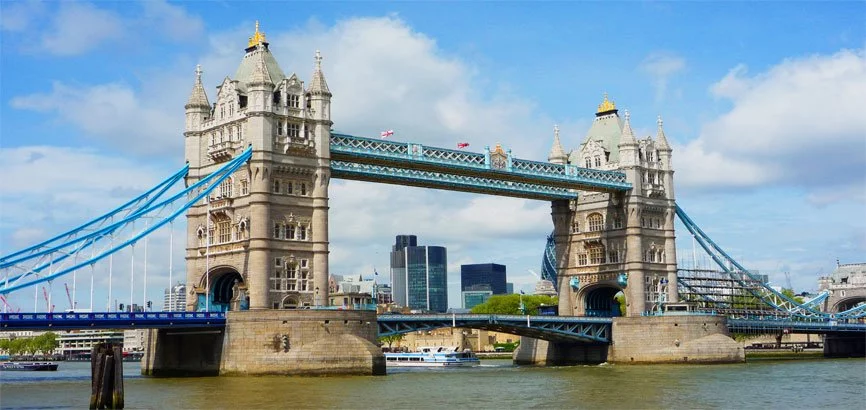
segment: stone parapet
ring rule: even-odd
[[[727,318],[723,316],[684,315],[680,316],[635,317],[613,318],[612,339],[608,361],[614,363],[736,363],[745,361],[745,352],[742,346],[730,337],[727,325]]]

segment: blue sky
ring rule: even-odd
[[[667,137],[672,141],[677,201],[709,234],[743,264],[769,274],[772,281],[782,286],[786,270],[797,290],[815,289],[817,276],[832,272],[837,258],[842,262],[866,262],[866,97],[866,5],[861,2],[618,2],[411,2],[389,3],[343,2],[2,2],[0,117],[0,253],[8,253],[84,221],[170,174],[182,161],[183,105],[192,86],[194,66],[202,63],[207,94],[213,99],[219,80],[234,73],[255,20],[259,21],[283,70],[309,80],[315,49],[322,49],[325,73],[334,96],[333,117],[337,131],[373,136],[383,129],[395,129],[395,138],[445,147],[468,140],[474,150],[500,142],[522,158],[545,160],[556,123],[567,151],[580,144],[604,92],[632,114],[632,124],[641,137],[655,133],[655,116],[663,115]],[[394,234],[417,234],[421,243],[449,247],[450,304],[457,307],[460,263],[504,262],[517,289],[532,290],[546,234],[552,227],[547,203],[341,181],[331,185],[331,269],[337,274],[385,272]],[[687,231],[679,230],[680,258],[691,258]],[[164,271],[164,257],[147,263],[153,273]]]

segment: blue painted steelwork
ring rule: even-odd
[[[611,338],[611,330],[612,318],[599,318],[552,316],[491,315],[475,314],[464,314],[398,315],[384,314],[378,316],[379,336],[386,336],[447,327],[459,327],[498,331],[545,340],[561,342],[609,343]]]
[[[494,178],[450,174],[425,170],[403,168],[336,160],[331,160],[330,165],[332,178],[356,180],[451,190],[466,192],[471,192],[543,200],[549,200],[574,199],[577,194],[568,189],[521,182],[506,181]]]
[[[563,165],[512,158],[509,151],[507,155],[507,165],[501,169],[495,168],[490,159],[489,151],[482,154],[442,148],[425,146],[420,144],[359,137],[340,133],[332,133],[330,143],[331,159],[356,164],[378,165],[382,168],[371,168],[369,172],[378,171],[386,172],[386,178],[391,176],[391,169],[425,170],[435,174],[444,174],[468,176],[476,178],[525,183],[533,185],[581,190],[617,192],[631,190],[631,184],[627,182],[624,173],[617,171],[606,171],[583,168],[572,165]],[[428,187],[430,181],[424,179],[418,182]]]
[[[26,266],[22,267],[17,264],[13,267],[21,269],[24,273],[19,275],[11,276],[7,274],[2,280],[1,296],[17,290],[51,280],[92,264],[122,249],[133,245],[142,238],[173,220],[207,195],[251,157],[252,148],[248,147],[245,151],[206,177],[169,198],[136,211],[122,219],[98,230],[53,247],[46,251],[60,255],[47,261],[37,260],[37,266]],[[134,227],[134,223],[147,216],[152,223],[136,234],[117,245],[113,244],[113,235],[122,230]],[[80,255],[81,251],[93,246],[93,253],[82,257],[83,261],[73,258],[71,267],[64,264],[71,255]],[[95,247],[98,242],[111,240],[111,244],[97,253]],[[184,201],[181,206],[173,210],[168,208],[178,201]],[[168,210],[172,210],[167,216],[159,217],[159,213]],[[49,269],[47,274],[41,271]],[[28,277],[32,280],[25,281]]]
[[[737,282],[752,294],[779,311],[796,318],[811,319],[836,320],[854,319],[866,317],[866,304],[838,313],[831,313],[821,312],[812,304],[800,304],[765,284],[731,257],[706,235],[677,204],[676,214],[698,243],[724,272],[728,273],[730,278]],[[743,280],[743,275],[749,278],[749,283]]]
[[[554,234],[552,233],[547,238],[544,252],[542,257],[541,278],[552,282],[555,290],[558,292],[559,288],[556,263],[555,246]],[[576,287],[572,283],[571,287]]]
[[[140,312],[136,313],[122,312],[95,312],[91,313],[0,313],[0,330],[48,330],[55,329],[59,330],[74,329],[129,329],[140,328],[144,329],[157,328],[224,327],[226,322],[226,315],[222,312]]]
[[[860,333],[866,336],[866,323],[851,323],[835,321],[803,321],[781,320],[750,319],[728,318],[728,324],[729,330],[733,332],[744,333],[778,333],[786,329],[791,333],[808,333],[817,334],[840,333]]]

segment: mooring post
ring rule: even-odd
[[[92,385],[89,409],[122,409],[124,405],[122,346],[108,343],[103,343],[93,346],[91,353],[91,369]]]

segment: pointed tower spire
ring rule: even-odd
[[[202,84],[201,77],[202,72],[201,65],[197,65],[195,70],[196,78],[193,88],[185,108],[189,109],[192,108],[209,108],[210,106],[206,93]]]
[[[622,133],[622,137],[621,141],[619,145],[630,144],[636,144],[637,142],[634,133],[630,124],[630,114],[628,110],[625,110],[624,125]]]
[[[258,49],[256,51],[258,54],[255,67],[250,77],[249,85],[273,85],[268,67],[265,61],[265,50],[263,45],[257,45]]]
[[[315,67],[310,86],[309,91],[313,94],[318,94],[331,96],[329,89],[325,80],[324,75],[321,68],[321,63],[322,59],[320,51],[316,49],[315,62]]]
[[[549,162],[557,164],[565,164],[567,161],[567,156],[564,151],[561,144],[559,136],[559,130],[558,125],[554,125],[554,139],[552,148],[548,157]]]
[[[664,132],[663,126],[663,122],[660,114],[657,119],[658,128],[657,133],[657,138],[658,148],[665,150],[670,150],[671,148]]]

